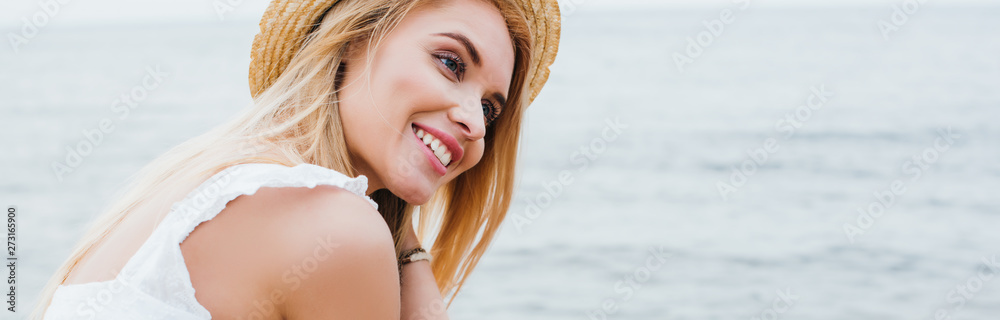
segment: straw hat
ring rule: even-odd
[[[251,93],[255,97],[269,87],[284,70],[300,47],[307,34],[314,24],[319,23],[323,15],[338,0],[274,0],[268,6],[259,24],[261,32],[256,35],[252,46],[249,79]],[[525,14],[534,39],[532,63],[526,79],[530,89],[529,102],[534,100],[548,78],[549,68],[557,53],[560,31],[560,15],[557,0],[515,0]]]

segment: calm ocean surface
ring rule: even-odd
[[[724,8],[603,12],[585,7],[566,16],[560,52],[548,84],[528,112],[521,157],[519,193],[503,230],[448,312],[455,319],[802,319],[935,319],[936,313],[956,319],[999,319],[1000,279],[985,264],[1000,253],[1000,25],[998,8],[949,8],[929,1],[886,39],[879,30],[880,19],[891,23],[892,7],[786,9],[733,7],[734,17],[710,43],[680,71],[673,58],[707,30],[703,20],[718,19]],[[0,313],[5,320],[25,317],[44,281],[67,255],[88,224],[130,175],[165,150],[233,116],[249,103],[246,74],[255,21],[189,25],[141,25],[44,29],[15,56],[5,42],[0,61],[0,144],[0,199],[18,206],[19,314]],[[74,170],[57,179],[51,163],[65,161],[67,146],[75,146],[106,117],[115,127]],[[149,67],[167,74],[125,117],[111,102],[141,83]],[[884,206],[874,194],[888,194],[895,180],[898,192]],[[859,220],[859,208],[877,210]]]

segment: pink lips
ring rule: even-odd
[[[453,136],[435,128],[417,123],[413,123],[413,126],[426,132],[432,135],[447,147],[452,156],[452,159],[450,164],[459,162],[463,156],[464,150],[459,145],[457,141]],[[440,161],[426,145],[414,134],[414,136],[424,148],[422,148],[437,172],[441,175],[445,175],[447,170]]]

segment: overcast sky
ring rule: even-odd
[[[59,0],[68,3],[60,6],[59,10],[48,23],[52,26],[133,23],[150,22],[154,23],[191,21],[196,22],[220,22],[220,17],[216,10],[216,5],[227,6],[231,3],[235,4],[233,11],[223,13],[221,21],[242,21],[259,19],[268,2],[264,0],[179,0],[159,1],[137,0]],[[722,7],[735,0],[566,0],[574,2],[581,11],[660,7]],[[55,0],[31,0],[27,1],[5,0],[0,7],[0,26],[8,31],[12,28],[20,28],[23,24],[22,18],[29,18],[42,11],[41,3],[60,3]],[[848,5],[883,6],[889,9],[892,5],[914,0],[752,0],[753,6],[843,6]],[[1000,6],[1000,0],[926,0],[925,5],[987,5]]]

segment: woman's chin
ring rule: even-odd
[[[405,201],[409,204],[415,206],[420,206],[426,204],[430,199],[430,195],[425,195],[427,196],[413,197],[400,197],[401,199]]]
[[[435,191],[433,187],[429,185],[425,186],[419,186],[410,184],[388,189],[393,193],[393,194],[405,201],[410,205],[419,206],[427,203]]]

